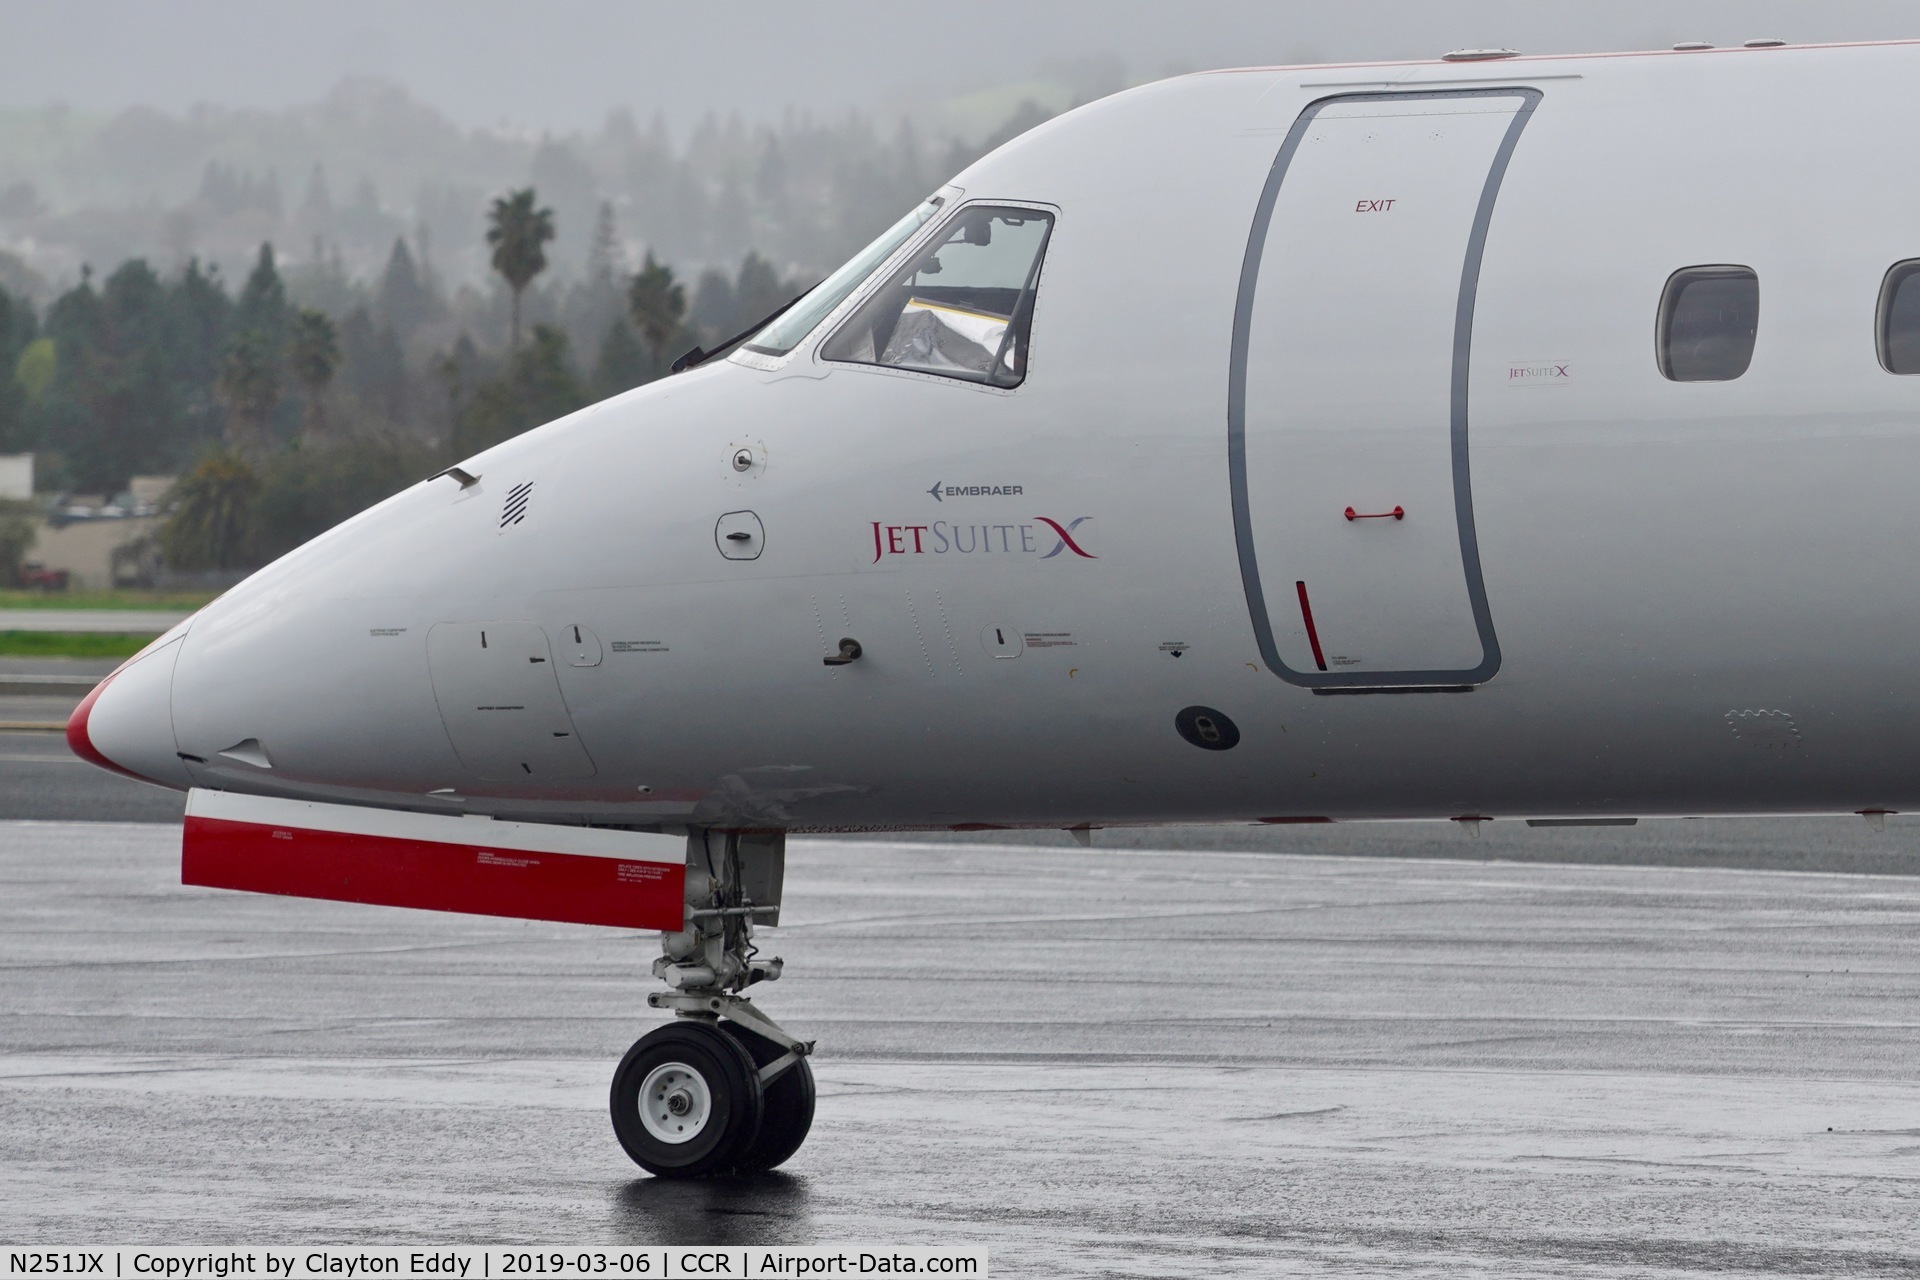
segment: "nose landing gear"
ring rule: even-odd
[[[816,1090],[807,1057],[813,1046],[788,1034],[738,992],[753,983],[779,978],[781,960],[758,961],[752,941],[754,921],[777,922],[784,856],[784,837],[695,832],[689,838],[687,929],[662,935],[663,954],[653,969],[674,990],[649,995],[649,1006],[675,1011],[676,1019],[647,1033],[630,1048],[613,1075],[610,1106],[615,1134],[631,1159],[656,1176],[686,1178],[774,1169],[798,1151],[812,1124]]]

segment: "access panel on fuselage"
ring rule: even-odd
[[[434,693],[448,736],[462,764],[479,777],[496,781],[545,782],[592,777],[596,768],[579,739],[561,692],[547,636],[539,625],[524,621],[445,622],[435,625],[428,634],[429,664]]]
[[[1498,90],[1343,96],[1312,104],[1293,126],[1275,161],[1256,213],[1240,286],[1230,373],[1229,438],[1238,551],[1254,627],[1268,665],[1290,683],[1325,689],[1465,687],[1490,679],[1500,661],[1478,562],[1469,475],[1467,379],[1476,281],[1493,206],[1509,156],[1539,93],[1506,87]]]

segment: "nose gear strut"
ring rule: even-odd
[[[761,959],[753,942],[754,923],[777,924],[784,866],[784,834],[695,831],[689,832],[685,928],[660,935],[663,953],[651,970],[672,989],[648,995],[650,1007],[674,1012],[675,1020],[648,1033],[633,1045],[614,1075],[610,1105],[616,1135],[635,1162],[659,1176],[684,1177],[772,1169],[797,1151],[810,1127],[816,1091],[808,1062],[814,1043],[793,1037],[739,992],[756,983],[778,979],[783,968],[780,958]],[[689,1108],[706,1096],[698,1129],[688,1134],[680,1125],[677,1105]],[[688,1086],[663,1093],[660,1084],[669,1078]]]

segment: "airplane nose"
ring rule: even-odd
[[[183,791],[194,784],[176,749],[171,708],[171,691],[174,667],[184,636],[178,636],[133,658],[102,682],[78,705],[67,723],[66,734],[71,751],[92,764]]]

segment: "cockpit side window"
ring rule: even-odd
[[[936,196],[922,203],[842,267],[766,325],[744,345],[746,350],[770,356],[786,355],[794,347],[935,215],[945,200]]]
[[[1053,224],[1051,213],[1025,207],[974,205],[961,208],[915,260],[876,293],[824,345],[820,354],[827,360],[908,369],[1006,388],[1020,385],[1026,374],[1029,332],[1042,261]]]

